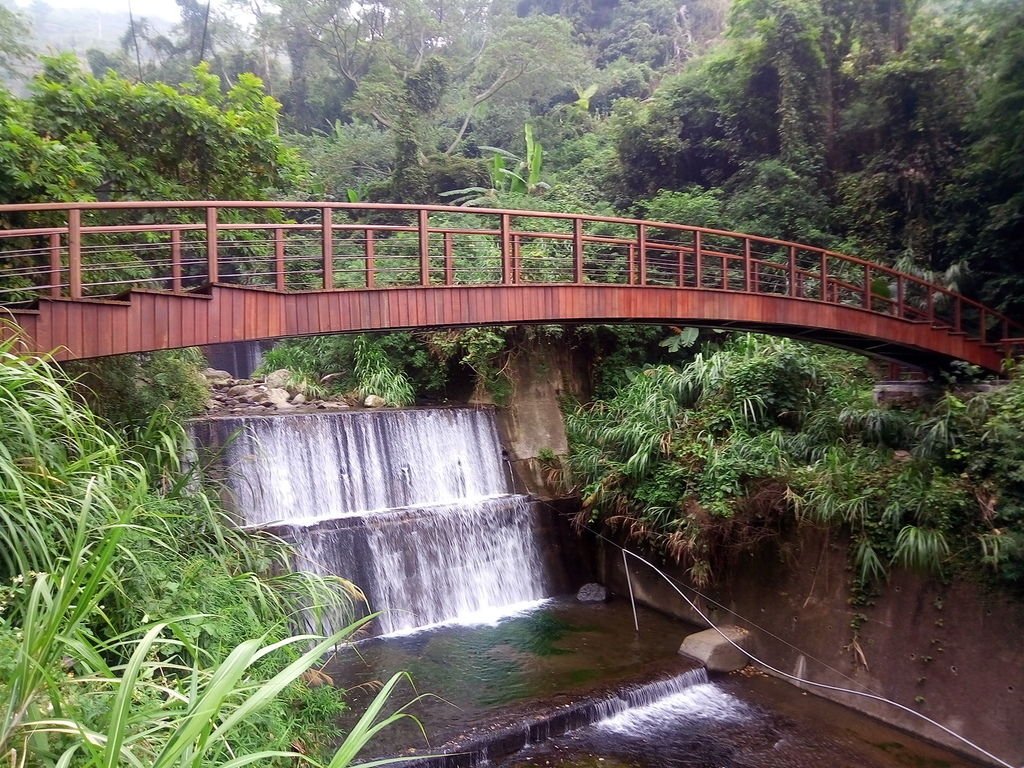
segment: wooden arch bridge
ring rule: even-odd
[[[927,280],[857,258],[798,243],[691,226],[601,216],[452,207],[346,203],[168,201],[0,206],[0,316],[6,316],[0,336],[19,335],[23,349],[63,360],[200,345],[330,333],[513,324],[619,322],[679,324],[753,330],[840,346],[912,366],[935,369],[959,359],[993,372],[1020,342],[1024,330],[996,311]]]

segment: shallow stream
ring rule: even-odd
[[[770,677],[747,673],[719,677],[710,682],[696,666],[676,653],[683,636],[698,629],[640,607],[638,634],[627,601],[583,605],[571,599],[557,599],[490,625],[441,627],[403,636],[368,639],[326,669],[337,680],[368,687],[351,691],[353,710],[359,712],[373,692],[371,681],[387,679],[393,672],[407,669],[416,685],[395,698],[396,706],[420,694],[424,696],[409,709],[422,722],[427,739],[410,720],[381,735],[367,755],[451,755],[417,762],[422,765],[492,765],[498,768],[697,768],[954,768],[980,765]]]

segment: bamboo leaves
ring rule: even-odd
[[[771,533],[773,522],[790,513],[803,522],[841,528],[850,535],[852,572],[861,586],[884,580],[891,567],[904,567],[939,575],[952,567],[984,565],[1003,578],[1024,584],[1024,537],[1019,530],[1024,517],[1024,472],[1020,472],[1024,398],[1019,380],[1000,391],[967,400],[948,393],[926,413],[876,406],[870,397],[869,381],[849,358],[789,342],[747,335],[699,352],[679,370],[665,366],[641,370],[614,397],[568,415],[573,471],[583,494],[586,520],[603,520],[692,563],[693,572],[710,579],[715,547],[731,550]]]

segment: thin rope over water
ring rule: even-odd
[[[647,565],[666,581],[669,585],[689,606],[703,620],[729,643],[755,663],[785,678],[810,686],[866,698],[887,704],[916,717],[936,727],[1004,768],[1016,768],[1015,766],[991,753],[972,741],[939,722],[904,705],[880,695],[818,682],[797,676],[786,672],[765,662],[735,642],[714,623],[690,598],[681,591],[671,578],[650,561],[594,530],[588,527],[589,530],[601,539],[622,551],[627,578],[630,579],[626,564],[626,554]],[[630,581],[630,593],[632,601],[632,590]],[[744,618],[733,612],[739,618]]]
[[[630,601],[632,609],[634,621],[635,631],[639,632],[638,620],[635,600],[632,585],[631,578],[628,567],[627,556],[625,549],[622,550],[623,559],[623,565],[629,590]]]

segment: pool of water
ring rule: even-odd
[[[691,670],[696,666],[676,653],[683,636],[698,629],[640,607],[638,634],[627,601],[585,605],[564,598],[490,625],[439,627],[411,635],[366,640],[334,661],[325,671],[348,688],[353,713],[360,713],[375,692],[375,684],[397,671],[408,670],[416,688],[406,685],[392,698],[395,707],[421,696],[409,709],[424,729],[409,720],[385,731],[361,757],[452,754],[460,756],[429,765],[477,765],[485,755],[496,768],[819,768],[974,768],[979,765],[768,676],[744,674],[725,676],[704,684]],[[680,690],[662,684],[684,678],[698,682]],[[649,704],[625,711],[624,700]],[[664,691],[672,695],[652,701]]]
[[[325,672],[349,689],[353,712],[360,711],[375,691],[375,684],[402,670],[409,672],[416,689],[404,686],[395,697],[395,704],[423,695],[409,710],[424,724],[426,739],[410,721],[386,732],[373,745],[373,754],[400,754],[412,749],[429,752],[525,722],[538,722],[548,714],[583,701],[607,697],[620,688],[671,677],[693,669],[696,665],[676,653],[683,637],[696,628],[638,607],[641,632],[635,632],[629,603],[582,604],[572,599],[558,599],[492,624],[448,625],[406,635],[365,640],[326,667]]]

